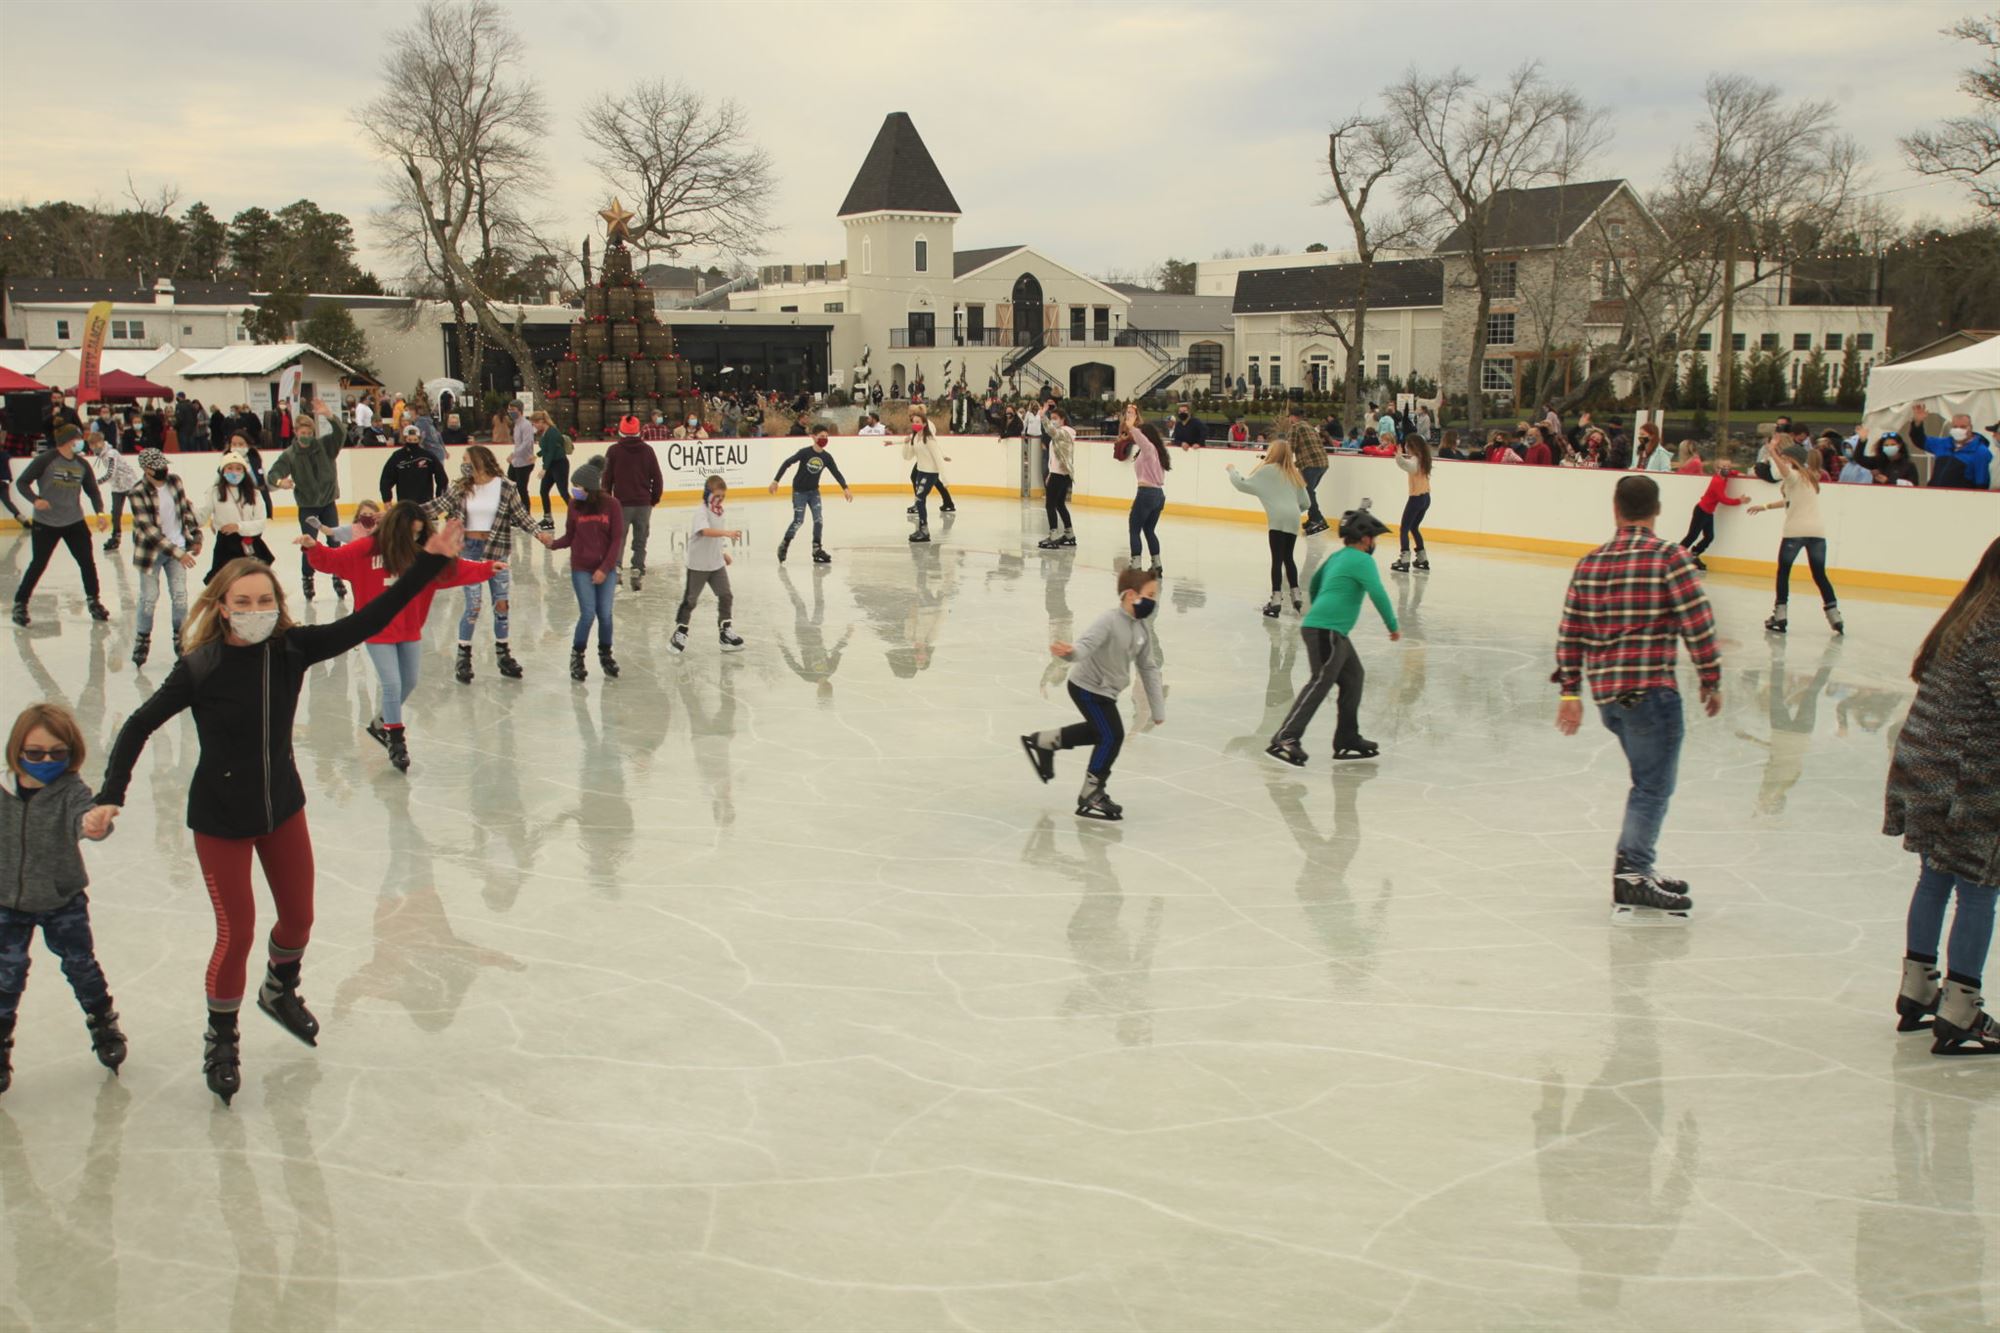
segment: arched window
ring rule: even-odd
[[[927,238],[920,236],[915,239],[914,246],[914,271],[920,274],[928,272],[928,245]]]
[[[872,274],[872,238],[864,236],[862,248],[862,271],[864,275]]]

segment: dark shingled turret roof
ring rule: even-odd
[[[958,215],[961,210],[906,112],[889,113],[854,180],[837,216],[843,217],[885,211]]]

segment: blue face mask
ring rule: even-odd
[[[65,758],[40,761],[19,760],[19,767],[22,772],[37,782],[46,785],[53,782],[67,772],[69,767],[69,760]]]
[[[571,487],[571,494],[572,499],[579,502],[588,500],[590,493],[581,487]]]

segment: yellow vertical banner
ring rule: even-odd
[[[100,394],[100,363],[112,312],[112,304],[107,301],[92,305],[86,315],[80,358],[81,364],[76,395],[78,405],[98,401]]]

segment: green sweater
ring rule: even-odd
[[[540,435],[538,449],[540,460],[544,468],[552,468],[568,457],[565,437],[559,428],[552,426]]]
[[[1358,547],[1346,546],[1321,564],[1310,579],[1311,604],[1302,621],[1302,627],[1332,630],[1345,635],[1350,634],[1359,617],[1363,594],[1372,599],[1388,630],[1398,632],[1399,625],[1372,555]]]
[[[1308,497],[1305,488],[1294,483],[1278,467],[1260,466],[1246,477],[1231,468],[1225,474],[1237,490],[1256,496],[1266,512],[1268,528],[1273,531],[1297,533],[1300,525],[1300,515],[1308,510]]]
[[[338,501],[336,461],[345,441],[343,430],[335,422],[316,423],[313,417],[303,415],[295,419],[297,438],[268,468],[266,476],[270,483],[289,478],[294,482],[294,503],[305,508],[322,508]]]

